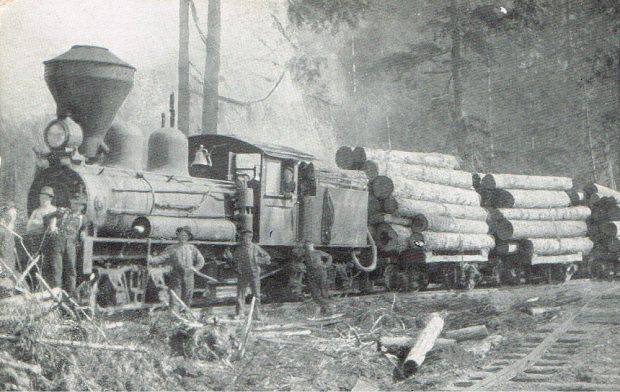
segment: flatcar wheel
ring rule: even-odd
[[[385,269],[383,276],[385,288],[389,291],[393,291],[397,290],[398,276],[398,267],[392,264],[388,264]]]
[[[447,290],[453,290],[457,288],[457,274],[456,267],[452,265],[451,265],[443,267],[443,268],[442,274],[443,272],[443,281],[444,285]]]

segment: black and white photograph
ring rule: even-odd
[[[620,0],[0,0],[0,391],[211,391],[620,391]]]

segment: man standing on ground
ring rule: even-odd
[[[77,251],[79,243],[82,238],[84,229],[86,225],[86,219],[84,212],[86,205],[86,200],[77,195],[70,200],[71,209],[59,208],[56,212],[46,216],[46,219],[50,219],[48,239],[49,260],[44,264],[45,278],[48,283],[53,287],[62,287],[70,296],[75,296],[77,272],[76,273]]]
[[[173,266],[170,278],[170,287],[175,293],[184,303],[187,307],[191,306],[193,296],[194,284],[194,268],[199,270],[205,265],[205,259],[197,248],[193,245],[188,243],[192,237],[191,229],[188,225],[176,228],[176,233],[178,242],[167,247],[161,255],[154,257],[149,257],[149,263],[156,264],[169,263]]]
[[[260,264],[270,264],[271,259],[269,254],[259,246],[252,242],[253,232],[247,229],[241,231],[241,241],[233,253],[233,258],[236,264],[238,276],[237,291],[236,316],[242,316],[247,287],[250,286],[252,295],[255,299],[255,308],[254,312],[256,319],[259,319],[260,293]]]
[[[40,253],[41,258],[39,264],[42,270],[44,270],[50,250],[46,238],[46,226],[44,221],[44,217],[57,211],[57,209],[52,203],[54,196],[54,191],[52,187],[48,186],[43,186],[39,193],[39,207],[33,211],[27,223],[25,241],[28,250],[32,257],[35,257]],[[29,265],[31,260],[27,260],[23,265],[25,266]],[[32,279],[34,288],[36,288],[36,279]]]
[[[326,270],[332,265],[332,258],[328,253],[315,249],[312,241],[306,240],[304,243],[305,248],[304,261],[306,265],[306,271],[307,285],[310,291],[312,298],[319,306],[317,310],[321,315],[325,315],[329,313],[329,296],[327,288],[327,274]]]

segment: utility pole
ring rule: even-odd
[[[179,47],[178,70],[178,129],[186,135],[189,135],[190,99],[189,48],[189,0],[179,0]]]
[[[218,118],[219,88],[220,56],[221,10],[221,0],[209,0],[208,9],[208,28],[206,42],[206,55],[203,87],[202,134],[217,134]]]

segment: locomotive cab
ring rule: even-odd
[[[189,158],[195,162],[202,152],[206,150],[211,165],[199,164],[190,166],[190,176],[218,180],[234,181],[238,188],[248,188],[242,205],[237,205],[238,215],[252,214],[251,227],[254,233],[254,241],[266,246],[291,246],[301,240],[301,234],[298,223],[300,211],[299,166],[315,160],[312,155],[290,148],[262,143],[253,142],[233,136],[221,135],[201,135],[189,137]],[[238,216],[238,222],[244,219]]]

